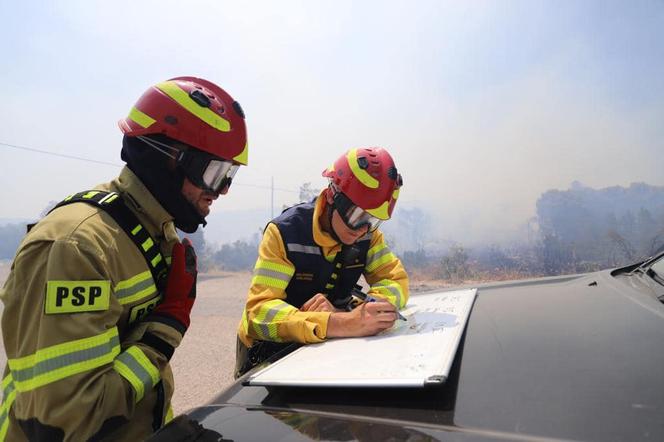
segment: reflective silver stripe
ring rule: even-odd
[[[7,398],[15,389],[11,372],[7,375],[7,376],[3,381],[3,398]]]
[[[141,401],[146,391],[150,390],[156,385],[160,378],[159,371],[137,346],[131,346],[114,360],[114,369],[129,381],[136,393],[135,402]]]
[[[271,270],[263,268],[255,268],[253,275],[256,276],[263,276],[278,279],[286,282],[290,282],[291,276],[278,271]]]
[[[292,243],[288,243],[287,246],[288,250],[292,252],[297,252],[304,253],[308,254],[321,255],[320,249],[318,247],[314,246],[309,246],[300,244]]]
[[[264,339],[269,339],[271,336],[271,332],[270,328],[275,331],[275,327],[270,327],[272,321],[275,316],[279,313],[280,309],[274,308],[268,311],[265,317],[263,322],[259,324],[259,329],[260,327],[261,334]]]
[[[100,200],[99,203],[102,204],[110,198],[112,198],[117,195],[119,195],[115,192],[110,192],[110,193]]]
[[[369,266],[383,256],[387,255],[388,254],[392,252],[390,250],[386,245],[383,249],[374,254],[368,258],[368,261],[367,266]]]
[[[381,289],[387,289],[390,293],[394,295],[396,301],[395,306],[400,308],[403,307],[402,302],[402,294],[401,287],[395,282],[386,282],[380,281],[373,285],[372,288],[381,291]]]
[[[121,304],[125,304],[137,301],[153,295],[157,290],[149,270],[127,280],[122,281],[115,286],[114,290],[116,298]]]
[[[275,300],[267,302],[261,306],[258,313],[252,322],[255,330],[260,337],[267,340],[280,341],[277,331],[277,326],[276,322],[287,316],[289,312],[296,311],[296,308],[282,300]]]
[[[124,288],[119,290],[115,292],[116,297],[119,299],[125,298],[133,295],[138,292],[147,288],[154,285],[152,279],[147,279],[142,281],[131,287]]]
[[[23,369],[12,369],[12,376],[16,383],[27,382],[41,375],[81,363],[102,357],[112,355],[120,343],[118,335],[115,334],[109,337],[109,341],[93,347],[71,352],[38,362],[34,366]]]

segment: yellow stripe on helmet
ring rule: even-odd
[[[364,169],[360,168],[357,157],[357,149],[350,149],[347,154],[347,160],[352,171],[356,178],[364,185],[369,188],[374,189],[379,188],[379,181],[373,177]]]
[[[153,124],[156,120],[144,113],[139,110],[133,106],[128,116],[128,118],[144,128],[147,128]]]
[[[233,160],[243,165],[247,165],[248,163],[248,143],[246,143],[244,148],[242,152],[238,155],[233,158]]]
[[[175,81],[166,81],[156,85],[156,87],[197,117],[212,127],[222,132],[230,132],[230,122],[217,114],[208,108],[203,107],[190,98],[186,91],[180,88]]]
[[[389,201],[386,201],[380,206],[376,208],[372,209],[367,209],[366,212],[367,212],[373,216],[382,220],[386,220],[390,219],[390,216],[388,211],[389,209]]]

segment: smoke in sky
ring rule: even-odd
[[[250,166],[239,172],[234,190],[214,205],[215,218],[223,224],[224,213],[268,209],[297,201],[299,186],[308,181],[316,188],[326,184],[319,173],[348,147],[380,145],[391,151],[405,180],[399,205],[422,208],[432,215],[432,235],[468,242],[509,236],[534,215],[536,198],[550,188],[566,189],[575,179],[595,188],[641,182],[663,186],[664,178],[658,168],[664,136],[664,6],[659,2],[568,2],[302,1],[236,3],[227,1],[89,3],[81,1],[0,4],[0,16],[14,18],[0,30],[4,53],[0,75],[0,142],[119,164],[120,135],[115,124],[149,85],[173,76],[198,75],[219,83],[241,102],[246,113],[250,145]],[[30,152],[0,145],[1,186],[0,217],[36,217],[48,202],[113,178],[120,168]]]

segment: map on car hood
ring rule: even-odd
[[[452,291],[442,291],[412,296],[406,308],[400,311],[408,321],[396,321],[391,329],[371,337],[332,339],[323,343],[306,345],[291,353],[251,376],[247,381],[248,386],[327,386],[350,387],[422,387],[429,384],[443,384],[448,375],[476,295],[477,288]]]

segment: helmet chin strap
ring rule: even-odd
[[[163,143],[157,140],[154,140],[146,136],[138,136],[136,137],[146,144],[150,146],[163,154],[173,159],[177,159],[177,155],[179,154],[180,150],[165,143]]]

